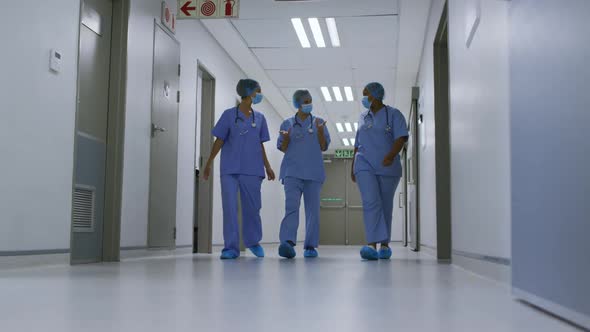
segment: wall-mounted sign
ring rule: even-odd
[[[239,17],[239,0],[178,0],[178,8],[177,15],[179,19],[198,19],[221,18],[235,18]]]
[[[175,33],[176,19],[176,15],[173,14],[171,10],[166,1],[162,1],[161,18],[161,22],[170,32]]]
[[[352,159],[354,156],[354,150],[346,149],[337,149],[335,152],[335,158],[344,159]]]

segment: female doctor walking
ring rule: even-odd
[[[399,110],[383,104],[384,92],[383,86],[378,83],[368,83],[363,92],[364,97],[362,101],[363,105],[367,110],[361,113],[355,144],[355,157],[353,163],[352,180],[357,182],[361,195],[363,206],[363,213],[367,245],[362,248],[360,253],[362,258],[368,260],[389,259],[393,253],[390,248],[392,219],[395,192],[402,175],[402,168],[399,153],[408,139],[408,132],[405,118]],[[379,243],[380,249],[376,251]]]
[[[212,132],[216,139],[204,172],[204,180],[210,177],[212,162],[221,149],[221,183],[223,214],[223,222],[224,248],[221,255],[221,259],[234,259],[240,256],[239,245],[239,234],[237,214],[238,207],[237,196],[239,190],[242,204],[243,230],[244,245],[257,257],[264,257],[264,251],[259,243],[262,238],[262,227],[260,214],[261,204],[261,185],[265,175],[265,169],[269,180],[274,180],[275,175],[267,159],[263,143],[270,140],[266,119],[263,114],[252,109],[251,105],[261,103],[263,97],[260,86],[256,81],[249,79],[243,79],[238,82],[237,91],[242,100],[238,106],[225,111],[215,126]]]
[[[281,166],[280,178],[284,186],[285,196],[285,216],[280,227],[280,239],[279,256],[292,259],[296,256],[295,247],[299,222],[299,215],[301,196],[303,195],[305,203],[306,227],[306,236],[304,246],[304,257],[314,258],[318,256],[317,248],[319,239],[320,190],[325,179],[325,172],[323,163],[322,152],[328,149],[330,142],[330,136],[323,119],[312,115],[313,108],[311,94],[306,90],[297,90],[293,96],[293,105],[298,110],[296,115],[284,121],[281,126],[281,132],[277,144],[278,149],[285,153]]]

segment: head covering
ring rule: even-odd
[[[368,83],[365,87],[373,97],[378,100],[379,100],[383,101],[385,92],[383,87],[380,83],[374,82]]]
[[[293,104],[296,109],[299,109],[306,99],[312,99],[312,97],[309,91],[307,90],[298,90],[294,93],[293,98]]]
[[[254,80],[250,79],[241,79],[238,83],[236,89],[237,92],[240,97],[244,98],[252,95],[260,86],[258,82]]]

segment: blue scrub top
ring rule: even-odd
[[[322,154],[318,136],[318,130],[315,123],[317,118],[323,123],[323,119],[314,116],[310,116],[304,121],[294,116],[284,121],[279,130],[288,132],[291,128],[291,139],[282,161],[280,173],[280,179],[282,180],[287,177],[292,177],[305,180],[317,181],[323,183],[325,179],[325,173]],[[324,134],[328,147],[331,141],[327,127],[324,127]],[[280,150],[284,138],[280,134],[277,143],[277,148]],[[308,129],[314,129],[311,134]]]
[[[382,162],[387,154],[391,151],[394,142],[398,139],[409,135],[406,121],[402,113],[398,110],[389,106],[385,106],[375,114],[371,111],[367,110],[360,115],[359,124],[359,128],[356,134],[355,146],[358,150],[356,156],[354,167],[355,174],[361,171],[373,171],[376,175],[387,176],[402,176],[402,167],[399,154],[395,159],[393,164],[388,167],[383,166]],[[387,115],[389,118],[389,123],[390,131],[387,130],[388,126]]]
[[[236,107],[224,111],[212,131],[213,136],[224,141],[224,144],[221,151],[221,175],[245,175],[265,177],[263,153],[262,152],[262,143],[269,141],[270,138],[266,120],[263,114],[254,110],[248,118]],[[257,126],[252,127],[253,119]]]

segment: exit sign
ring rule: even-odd
[[[342,149],[337,149],[335,153],[335,157],[337,158],[346,159],[352,159],[354,156],[354,150]]]

